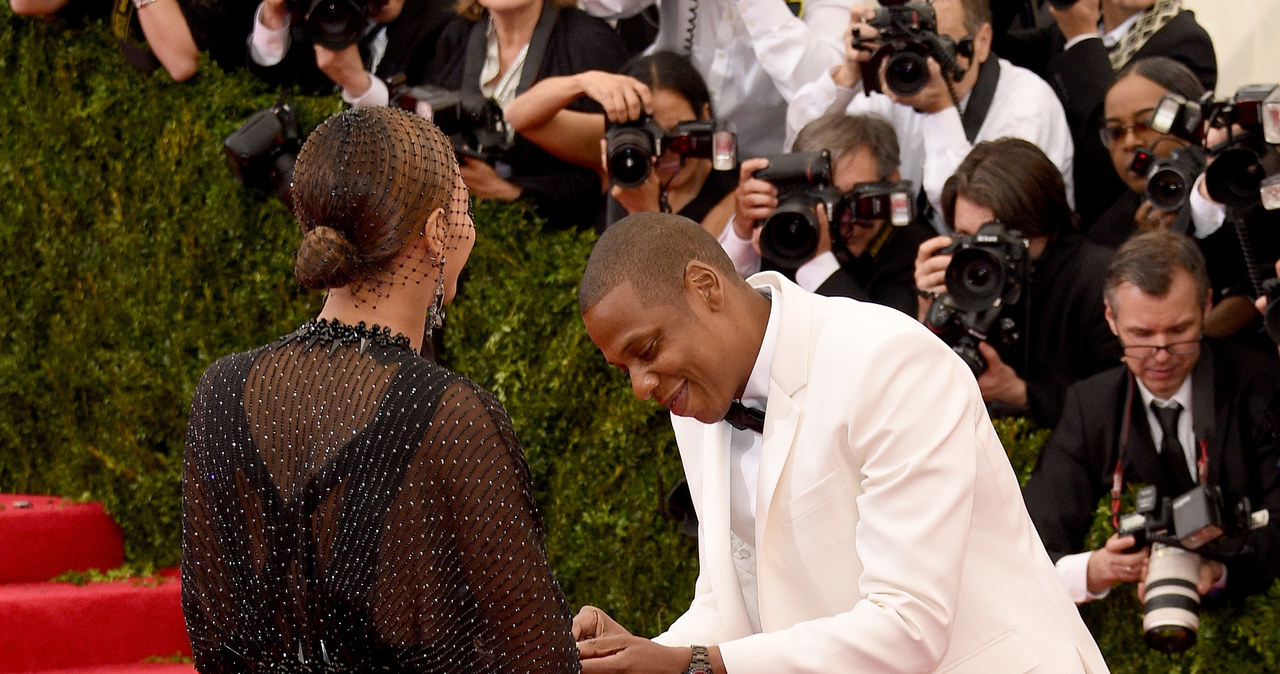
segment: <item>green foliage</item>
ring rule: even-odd
[[[13,17],[5,6],[0,13],[0,96],[10,103],[0,133],[0,273],[0,310],[10,323],[0,347],[0,490],[51,493],[102,501],[124,529],[129,569],[161,568],[176,563],[179,552],[180,459],[190,396],[200,372],[218,356],[262,344],[314,315],[320,297],[300,291],[291,276],[297,226],[278,199],[248,192],[234,181],[221,156],[221,140],[254,111],[275,103],[278,93],[248,75],[203,64],[196,80],[174,85],[162,71],[145,78],[123,63],[106,27],[91,22],[83,28]],[[481,203],[476,210],[478,241],[443,337],[445,361],[496,393],[508,409],[531,464],[552,562],[572,604],[598,604],[640,634],[658,633],[688,605],[696,571],[696,545],[660,514],[662,499],[683,476],[666,414],[633,398],[623,377],[607,366],[586,337],[577,314],[575,286],[594,238],[591,234],[549,231],[523,209]],[[1198,647],[1178,659],[1152,653],[1139,640],[1140,609],[1126,591],[1082,609],[1115,671],[1280,671],[1280,589],[1241,604],[1207,609]],[[1048,435],[1022,419],[996,422],[1019,478],[1024,481]],[[342,106],[336,97],[296,99],[303,127],[308,129]]]

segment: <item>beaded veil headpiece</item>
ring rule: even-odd
[[[474,233],[469,214],[469,197],[449,140],[436,126],[418,115],[392,108],[353,108],[331,117],[310,134],[298,157],[292,191],[293,209],[305,235],[298,251],[295,273],[306,288],[346,289],[359,302],[376,303],[405,285],[427,282],[436,284],[433,321],[437,321],[445,289],[445,267],[449,254]],[[432,226],[431,215],[442,210],[443,219]]]

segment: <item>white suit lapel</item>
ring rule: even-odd
[[[706,424],[701,449],[702,453],[703,471],[700,545],[703,549],[702,559],[710,568],[701,571],[710,579],[722,620],[732,633],[747,634],[754,632],[743,603],[742,593],[730,546],[730,474],[729,457],[731,432],[728,423]]]

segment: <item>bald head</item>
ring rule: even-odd
[[[714,237],[694,221],[678,215],[655,212],[643,212],[627,216],[607,229],[594,246],[580,284],[579,295],[580,312],[584,314],[614,289],[623,284],[630,284],[643,304],[648,307],[657,302],[672,302],[684,291],[685,270],[690,261],[698,260],[720,271],[727,283],[746,284],[738,275],[731,261]]]

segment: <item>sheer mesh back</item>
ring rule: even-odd
[[[183,601],[199,671],[567,672],[578,669],[567,604],[549,569],[527,468],[505,413],[493,397],[466,379],[428,362],[385,333],[314,321],[284,340],[250,353],[225,357],[208,370],[197,388],[188,434],[184,482]]]

